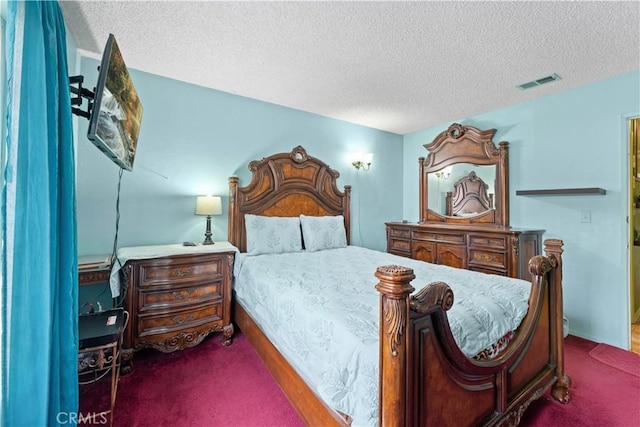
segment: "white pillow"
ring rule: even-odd
[[[247,255],[253,255],[275,253],[295,252],[302,250],[302,246],[300,226],[300,221],[298,217],[271,217],[245,214],[245,223],[247,247]]]
[[[315,251],[338,248],[343,248],[347,246],[346,233],[344,222],[344,218],[342,215],[334,216],[310,216],[300,215],[300,221],[302,228],[302,233],[306,251]]]

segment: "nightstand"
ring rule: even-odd
[[[125,295],[124,304],[131,317],[129,327],[125,332],[123,348],[123,361],[130,362],[135,351],[149,347],[167,353],[195,346],[212,332],[222,332],[222,345],[230,345],[234,330],[231,320],[231,289],[234,258],[238,249],[226,242],[217,242],[213,245],[200,245],[194,246],[172,245],[123,248],[117,252],[122,266],[120,272],[121,292]]]

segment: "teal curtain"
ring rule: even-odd
[[[75,166],[66,46],[65,27],[59,4],[53,1],[12,1],[8,3],[5,39],[7,73],[6,98],[7,114],[6,163],[3,167],[2,210],[2,311],[4,332],[2,346],[2,426],[34,426],[70,424],[78,410],[77,353],[78,348],[77,327],[77,258],[75,196]]]

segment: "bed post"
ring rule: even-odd
[[[556,239],[548,239],[544,241],[546,256],[555,264],[553,269],[550,273],[550,296],[552,328],[552,356],[555,356],[557,380],[552,387],[552,397],[562,403],[568,403],[570,399],[568,388],[569,389],[571,383],[571,379],[564,371],[564,366],[563,302],[562,277],[562,265],[563,241]]]
[[[379,395],[379,423],[383,426],[407,426],[406,414],[407,400],[407,375],[409,350],[408,345],[409,296],[415,289],[409,284],[415,277],[412,269],[400,266],[393,265],[378,267],[375,275],[380,281],[375,287],[380,293],[380,352],[379,356],[380,370]]]
[[[345,225],[347,242],[348,245],[351,244],[351,240],[350,235],[351,235],[350,220],[350,205],[351,189],[352,189],[351,185],[344,185],[343,208],[343,216]]]
[[[238,203],[236,202],[237,198],[239,178],[236,176],[231,176],[229,179],[229,196],[228,219],[228,241],[240,248],[241,242],[241,236],[240,234],[242,229],[237,222],[239,219],[239,215],[237,211],[239,207]]]
[[[419,206],[421,207],[420,212],[420,222],[427,222],[427,216],[425,211],[421,206],[427,206],[427,202],[426,197],[428,190],[428,179],[427,175],[424,171],[425,165],[425,157],[419,157],[419,174],[420,178],[419,189]]]

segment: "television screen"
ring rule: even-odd
[[[103,152],[112,160],[122,168],[132,171],[143,110],[142,106],[113,34],[110,34],[104,50],[99,71],[98,80],[94,95],[94,103],[89,123],[88,138]]]

